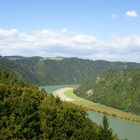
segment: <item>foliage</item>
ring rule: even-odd
[[[81,59],[75,58],[71,58],[53,59],[38,57],[31,57],[11,56],[6,56],[4,57],[0,57],[0,67],[2,67],[8,70],[15,72],[19,77],[23,78],[27,81],[32,84],[40,85],[55,84],[69,84],[80,83],[87,79],[98,72],[102,71],[111,70],[117,70],[129,68],[140,68],[140,64],[136,63],[130,63],[114,62],[110,62],[101,60],[96,61]]]
[[[139,106],[140,100],[140,69],[128,69],[126,70],[109,71],[105,72],[99,73],[95,75],[84,83],[77,89],[74,92],[79,96],[86,98],[95,102],[100,103],[123,110],[127,112],[131,112],[136,114],[140,114],[140,104]]]
[[[113,133],[111,128],[109,128],[109,123],[108,119],[104,114],[102,124],[100,127],[99,136],[99,140],[110,140],[115,139],[115,136],[113,136]]]
[[[12,73],[8,73],[0,69],[0,101],[1,99],[0,106],[0,139],[6,140],[7,139],[31,139],[36,140],[40,139],[41,140],[45,139],[54,140],[99,140],[100,127],[94,123],[88,118],[86,113],[83,108],[77,106],[69,103],[63,102],[58,98],[55,99],[52,95],[45,94],[45,91],[39,91],[34,87],[32,87],[17,79]]]

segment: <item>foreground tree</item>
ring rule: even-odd
[[[118,140],[117,136],[112,134],[114,133],[113,132],[111,128],[109,128],[109,123],[108,119],[106,115],[104,115],[103,118],[102,125],[100,127],[99,136],[99,140]]]
[[[94,123],[88,118],[86,113],[84,109],[73,104],[65,102],[63,102],[58,98],[55,99],[54,96],[46,94],[44,91],[40,91],[36,88],[30,86],[19,80],[15,77],[8,73],[0,70],[0,139],[5,140],[21,140],[25,139],[42,140],[99,140],[99,136],[107,136],[103,134],[109,131],[104,131],[104,128],[108,130],[108,121],[104,118],[103,128],[100,131],[100,127]],[[108,139],[108,137],[104,137],[104,140],[115,140],[113,139]]]

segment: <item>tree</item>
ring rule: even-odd
[[[109,128],[109,123],[108,119],[106,115],[104,115],[103,118],[102,125],[100,126],[99,139],[100,140],[113,140],[114,138],[113,137],[113,133],[111,128]]]

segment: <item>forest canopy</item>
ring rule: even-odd
[[[9,139],[34,139],[38,140],[38,139],[42,140],[47,139],[52,140],[56,139],[57,140],[63,140],[67,139],[74,140],[100,140],[102,136],[102,132],[100,127],[89,119],[84,109],[78,106],[74,105],[70,103],[63,102],[58,98],[55,99],[52,95],[49,95],[43,91],[40,91],[35,87],[30,86],[21,80],[17,79],[15,75],[12,73],[7,72],[3,70],[0,70],[0,128],[0,138],[4,140]],[[113,140],[118,138],[111,133],[109,136]]]

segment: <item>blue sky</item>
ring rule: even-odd
[[[13,51],[5,52],[4,48],[6,45],[12,48],[11,44],[6,44],[6,41],[1,43],[1,48],[0,53],[3,55],[12,55],[16,54],[23,55],[30,55],[31,48],[36,49],[38,52],[40,47],[42,53],[33,53],[36,54],[45,56],[50,54],[50,56],[62,55],[67,56],[75,56],[84,58],[97,59],[118,60],[122,59],[122,61],[131,61],[130,57],[132,49],[136,59],[131,60],[139,62],[139,41],[140,32],[139,28],[140,22],[140,0],[0,0],[0,25],[1,31],[0,36],[1,38],[5,37],[5,34],[11,34],[14,36],[7,36],[15,41],[9,42],[16,46],[15,52]],[[67,48],[67,44],[60,43],[56,44],[55,35],[50,39],[55,41],[51,44],[46,42],[43,47],[39,44],[37,49],[26,42],[33,37],[36,43],[39,38],[38,32],[43,33],[47,28],[47,35],[46,37],[48,41],[48,34],[59,34],[60,40],[66,37],[71,46]],[[74,42],[70,41],[73,37],[77,37],[78,41],[85,39],[87,43],[83,42],[78,42],[79,51],[76,46],[77,44],[73,45]],[[92,54],[86,53],[80,52],[81,48],[82,48],[84,52],[87,50],[83,48],[85,43],[85,48],[91,48],[86,52],[96,50]],[[116,53],[108,50],[113,49],[108,45],[113,44],[116,48]],[[16,36],[20,36],[25,34],[24,39],[16,40]],[[61,49],[64,50],[63,47],[70,51],[62,52]],[[22,47],[26,53],[20,53]],[[106,55],[104,51],[109,55],[103,58],[102,55]],[[54,47],[47,50],[49,45]],[[27,44],[26,48],[24,48],[23,44]],[[123,54],[127,54],[127,56],[123,58]],[[49,51],[48,54],[42,51]],[[94,40],[95,38],[97,42],[95,44]],[[123,42],[122,46],[119,41]],[[20,50],[16,50],[19,46]],[[134,44],[135,40],[138,43]],[[121,52],[121,46],[123,47]],[[14,34],[12,33],[14,30]],[[105,46],[105,48],[102,47]]]
[[[91,34],[95,35],[99,37],[107,37],[115,33],[118,34],[124,35],[131,34],[135,34],[133,33],[139,34],[140,31],[138,29],[140,23],[140,19],[132,19],[128,21],[125,16],[125,12],[129,10],[134,10],[140,12],[140,0],[5,0],[1,0],[0,5],[0,26],[3,28],[17,28],[22,31],[27,32],[39,29],[49,28],[54,29],[67,28],[70,30],[77,32]],[[115,14],[119,17],[116,20],[112,18],[112,14]]]

